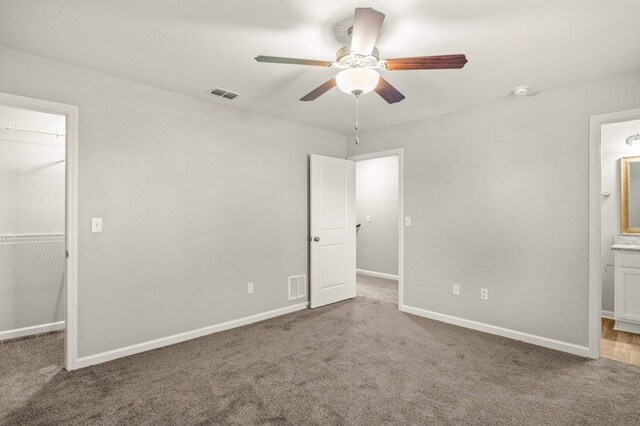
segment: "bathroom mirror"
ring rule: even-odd
[[[627,157],[621,159],[621,233],[626,234],[640,234],[640,157]]]

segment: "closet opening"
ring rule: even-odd
[[[35,366],[73,369],[76,358],[75,319],[76,281],[76,202],[75,177],[77,108],[34,99],[0,93],[0,345],[3,361],[11,364],[11,356],[22,358],[29,353]]]
[[[356,188],[356,296],[376,301],[392,303],[401,306],[402,234],[401,165],[401,150],[395,150],[350,157],[355,163]]]

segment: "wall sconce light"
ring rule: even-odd
[[[627,138],[626,141],[626,142],[628,145],[633,147],[636,144],[640,144],[640,133],[635,134],[637,135],[633,135]]]

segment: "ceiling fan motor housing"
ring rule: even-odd
[[[340,68],[359,68],[363,67],[372,68],[379,68],[380,64],[380,53],[378,49],[374,47],[370,55],[359,55],[351,52],[351,46],[343,46],[336,54],[336,62]]]

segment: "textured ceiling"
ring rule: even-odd
[[[529,85],[539,92],[640,68],[640,0],[422,0],[353,2],[341,0],[170,0],[95,0],[20,1],[0,0],[0,44],[9,47],[242,109],[344,134],[353,131],[354,99],[334,89],[313,102],[303,103],[297,99],[336,74],[336,69],[257,63],[253,58],[258,54],[333,60],[336,52],[344,43],[344,35],[334,34],[336,28],[344,28],[356,7],[373,7],[387,14],[383,33],[377,45],[384,57],[394,57],[465,53],[469,62],[463,70],[383,72],[384,77],[407,96],[400,104],[388,105],[373,93],[361,97],[361,129],[370,129],[438,115],[504,99],[516,85]],[[213,85],[240,92],[243,96],[231,102],[204,94]]]

